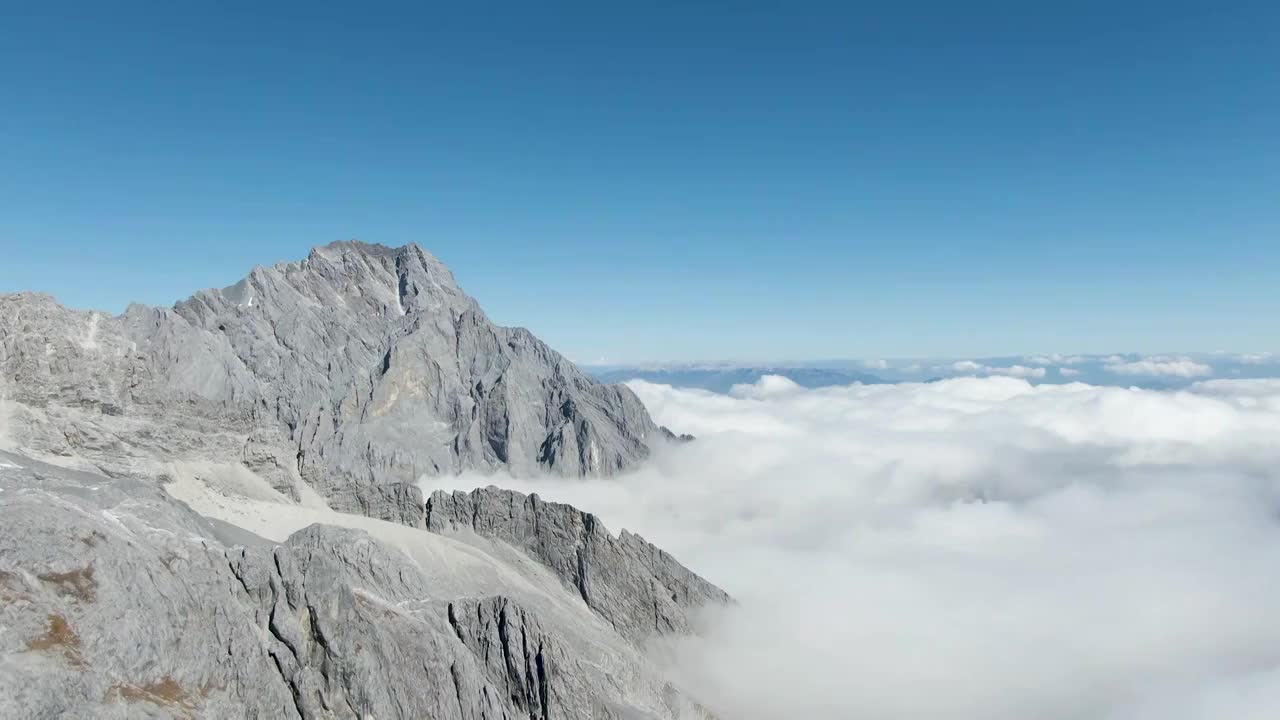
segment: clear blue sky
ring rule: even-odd
[[[441,257],[498,322],[528,326],[576,360],[746,359],[1280,348],[1280,4],[1272,2],[1019,2],[576,4],[348,4],[103,2],[8,4],[0,28],[0,291],[41,288],[72,305],[119,311],[130,300],[167,305],[200,287],[228,285],[256,264],[303,257],[310,246],[347,237],[396,245],[415,240]]]

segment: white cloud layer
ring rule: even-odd
[[[954,362],[950,368],[957,373],[970,374],[996,375],[1032,379],[1045,378],[1046,370],[1042,367],[1029,367],[1021,365],[1015,365],[1007,367],[990,366],[967,360]]]
[[[1063,364],[1067,365],[1084,363],[1088,361],[1088,358],[1078,355],[1066,355],[1058,353],[1048,355],[1040,355],[1028,357],[1024,359],[1030,364],[1037,365],[1046,365]]]
[[[1188,378],[1211,376],[1214,369],[1207,364],[1196,362],[1188,358],[1166,358],[1162,357],[1146,358],[1128,363],[1122,358],[1112,357],[1104,367],[1109,372],[1126,375],[1158,377],[1162,376]]]
[[[700,439],[661,453],[639,471],[612,481],[501,480],[505,484],[593,510],[616,532],[624,527],[639,532],[738,597],[739,606],[709,616],[704,636],[661,648],[675,678],[725,717],[752,720],[792,718],[883,718],[1188,720],[1272,718],[1280,701],[1280,523],[1280,381],[1208,381],[1176,393],[1079,385],[1031,385],[1019,378],[956,378],[936,383],[803,389],[782,378],[766,378],[726,396],[637,382],[631,384],[660,423]],[[491,478],[431,480],[434,486],[474,488]]]
[[[989,367],[985,369],[989,374],[1023,378],[1043,378],[1047,372],[1044,367],[1028,367],[1020,365],[1014,365],[1009,367]]]

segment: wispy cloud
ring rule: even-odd
[[[952,364],[951,369],[958,373],[971,374],[996,375],[1029,379],[1036,379],[1045,377],[1047,371],[1042,367],[1029,367],[1021,365],[1015,365],[1006,367],[985,365],[969,360],[963,360]]]
[[[1198,362],[1188,358],[1174,358],[1160,357],[1146,358],[1135,361],[1128,361],[1118,356],[1112,356],[1104,366],[1105,371],[1124,375],[1158,377],[1164,376],[1184,378],[1189,378],[1209,376],[1213,374],[1213,369],[1210,365]]]
[[[1023,359],[1028,363],[1034,365],[1065,365],[1078,364],[1088,362],[1089,358],[1079,355],[1066,355],[1056,353],[1048,355],[1042,355],[1030,356]]]
[[[987,367],[986,372],[993,375],[1002,375],[1011,377],[1026,378],[1043,378],[1046,374],[1045,368],[1039,367],[1034,368],[1020,365],[1014,365],[1007,367]]]

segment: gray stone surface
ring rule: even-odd
[[[328,525],[308,525],[278,544],[203,518],[148,483],[79,472],[0,452],[0,717],[27,718],[426,718],[449,719],[710,717],[666,682],[634,645],[597,620],[576,595],[537,571],[425,531],[402,528],[421,553],[406,553],[360,530]]]
[[[507,543],[547,566],[593,610],[624,636],[638,643],[655,634],[691,632],[691,614],[702,606],[729,603],[726,593],[687,569],[668,554],[626,529],[614,538],[596,516],[565,504],[544,502],[535,494],[527,495],[491,486],[469,492],[434,492],[426,502],[426,527],[434,532],[455,533],[462,529]]]
[[[0,454],[0,713],[0,718],[250,717],[296,717],[287,688],[273,668],[271,648],[253,617],[251,601],[232,573],[215,528],[177,507],[159,488],[131,480],[103,478],[44,465],[25,457]]]
[[[494,488],[424,499],[415,478],[470,470],[607,476],[645,459],[652,444],[670,441],[628,389],[596,383],[525,330],[494,326],[433,257],[419,249],[334,242],[300,262],[257,268],[231,288],[203,291],[167,310],[133,305],[121,316],[73,310],[34,292],[0,296],[0,718],[426,718],[475,720],[576,718],[667,719],[710,716],[670,683],[644,652],[653,635],[690,632],[697,607],[728,601],[723,593],[635,535],[612,536],[589,513]]]
[[[382,489],[377,486],[412,483],[419,476],[506,469],[520,476],[542,471],[571,476],[615,474],[646,458],[652,444],[666,439],[628,388],[598,383],[524,329],[494,326],[441,263],[416,245],[394,248],[355,242],[339,242],[315,249],[304,261],[255,268],[244,280],[222,290],[204,290],[166,310],[135,305],[120,316],[66,309],[44,294],[0,295],[0,389],[14,405],[9,431],[11,443],[29,452],[76,457],[107,473],[142,474],[173,458],[222,460],[235,456],[295,500],[312,487],[337,508],[391,518],[404,515],[398,504],[412,488]]]

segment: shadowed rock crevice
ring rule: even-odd
[[[552,642],[532,615],[506,597],[494,597],[470,602],[449,603],[447,613],[450,623],[460,641],[484,664],[490,677],[500,678],[508,698],[517,709],[532,720],[544,719],[551,717],[551,675],[547,648]]]

